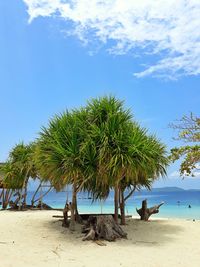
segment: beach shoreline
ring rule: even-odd
[[[62,215],[62,211],[27,211],[23,212],[3,211],[0,212],[0,252],[1,266],[6,267],[13,267],[45,266],[53,267],[57,266],[61,267],[68,266],[80,267],[105,266],[109,267],[114,266],[122,266],[126,267],[133,266],[163,267],[168,266],[199,266],[200,256],[200,221],[196,220],[179,219],[153,218],[148,222],[141,221],[137,218],[127,219],[127,225],[122,228],[128,233],[128,239],[117,240],[116,242],[104,242],[107,246],[99,246],[93,242],[88,241],[82,242],[81,226],[76,226],[76,231],[72,233],[67,229],[61,226],[62,222],[57,218],[51,217],[54,215]]]

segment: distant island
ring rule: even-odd
[[[178,187],[163,187],[159,188],[152,188],[151,191],[154,192],[173,192],[188,191],[200,191],[200,189],[185,189]],[[145,190],[141,190],[143,191],[147,191],[146,188]]]
[[[160,188],[152,188],[152,190],[150,191],[155,192],[164,192],[162,191],[166,192],[170,192],[181,191],[185,191],[185,189],[177,187],[162,187]]]

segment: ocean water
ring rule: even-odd
[[[166,203],[162,206],[161,206],[159,214],[154,215],[154,217],[173,218],[199,219],[200,219],[200,191],[195,191],[185,190],[183,191],[175,191],[171,192],[165,191],[160,192],[148,191],[135,192],[126,203],[126,214],[129,215],[138,216],[136,211],[136,207],[140,208],[143,199],[147,199],[148,203],[148,207],[158,204],[163,201]],[[78,193],[77,199],[78,203],[78,208],[80,213],[114,213],[114,207],[113,203],[114,195],[112,191],[108,198],[104,201],[98,201],[92,202],[90,196],[86,193]],[[43,202],[55,208],[63,208],[65,204],[68,195],[69,202],[71,198],[71,191],[65,192],[61,192],[57,193],[54,191],[48,193],[43,199]],[[28,197],[28,202],[32,196],[32,192],[29,192]],[[191,208],[187,208],[190,204]]]

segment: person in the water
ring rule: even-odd
[[[188,208],[191,208],[191,205],[189,205]]]

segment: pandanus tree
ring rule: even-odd
[[[2,208],[5,209],[8,207],[9,203],[10,200],[13,194],[14,190],[17,190],[22,187],[23,181],[23,176],[22,176],[17,168],[11,164],[12,163],[8,161],[0,165],[1,182],[2,190],[1,194],[2,202]]]
[[[28,181],[30,177],[35,178],[36,178],[37,175],[36,170],[33,159],[33,152],[34,148],[33,144],[26,145],[23,143],[19,143],[10,152],[8,161],[2,166],[2,170],[4,178],[3,181],[6,187],[14,190],[18,190],[20,192],[19,195],[19,209],[21,209],[22,205],[21,200],[22,202],[22,195],[23,197],[23,206],[26,206],[26,202],[27,192]]]
[[[94,99],[90,101],[87,107],[90,124],[91,134],[93,142],[97,149],[98,159],[98,174],[95,185],[97,185],[95,192],[104,191],[102,192],[108,193],[110,188],[114,188],[115,195],[114,199],[115,207],[115,220],[118,221],[118,208],[120,205],[121,215],[121,221],[123,225],[125,222],[125,202],[131,195],[124,197],[124,192],[126,188],[131,188],[132,192],[141,185],[149,188],[153,181],[160,176],[165,175],[168,162],[165,146],[153,136],[148,135],[146,129],[141,128],[137,123],[133,122],[131,112],[124,108],[123,102],[113,97],[103,97],[105,98]]]
[[[67,111],[61,114],[56,116],[50,121],[48,126],[42,128],[40,135],[37,141],[36,149],[35,162],[41,176],[50,181],[57,191],[62,190],[66,185],[71,184],[72,188],[71,217],[70,226],[71,230],[74,230],[75,217],[78,217],[76,196],[83,186],[84,174],[83,162],[81,156],[81,150],[85,137],[85,127],[86,121],[85,110],[75,110],[72,112]]]
[[[127,144],[127,140],[129,133],[129,127],[132,118],[131,114],[129,110],[124,109],[123,102],[111,96],[112,97],[106,97],[94,99],[89,102],[87,106],[89,120],[90,122],[90,136],[92,136],[93,144],[97,147],[98,161],[98,174],[96,184],[101,188],[99,189],[105,188],[105,192],[108,192],[108,188],[114,188],[115,192],[114,202],[115,204],[115,220],[118,221],[118,202],[119,196],[118,185],[121,178],[134,170],[130,167],[130,155],[126,153]]]
[[[121,101],[117,100],[113,97],[104,97],[106,98],[95,99],[89,102],[86,108],[70,112],[66,112],[53,118],[49,123],[48,127],[43,127],[37,143],[36,164],[42,177],[47,177],[58,191],[67,184],[73,184],[73,190],[71,224],[73,229],[75,202],[76,204],[76,193],[80,190],[87,190],[95,194],[98,198],[106,196],[110,188],[115,187],[116,182],[116,178],[121,177],[122,173],[122,168],[120,169],[119,158],[115,157],[114,151],[123,148],[116,142],[120,142],[120,137],[125,139],[124,133],[128,134],[128,128],[126,131],[126,124],[131,118],[130,112],[123,110],[123,106]],[[123,169],[126,174],[126,166],[124,163]]]
[[[51,183],[58,191],[65,187],[67,184],[71,184],[73,188],[73,193],[71,209],[71,217],[70,228],[74,229],[74,224],[76,212],[76,193],[81,190],[86,190],[90,192],[94,199],[106,198],[111,188],[115,190],[115,220],[118,221],[119,195],[121,202],[125,204],[124,191],[127,187],[135,186],[138,187],[142,184],[146,185],[157,176],[164,173],[166,165],[165,158],[165,147],[155,138],[147,135],[146,131],[132,121],[132,116],[129,110],[124,108],[123,102],[112,96],[94,99],[88,102],[87,106],[78,110],[67,111],[51,119],[47,127],[43,127],[37,142],[36,149],[36,165],[41,176],[51,181]],[[124,204],[122,204],[121,211],[123,216]]]
[[[23,181],[21,189],[24,190],[23,199],[23,205],[26,206],[27,191],[28,183],[30,177],[34,179],[37,177],[37,170],[36,170],[33,158],[34,149],[35,147],[33,143],[26,145],[23,142],[18,144],[11,150],[10,155],[10,162],[18,171],[23,179]],[[16,180],[16,184],[18,182],[17,179],[13,179]]]
[[[120,181],[119,187],[120,201],[121,220],[121,224],[125,224],[125,203],[127,200],[134,192],[142,187],[149,189],[151,188],[151,186],[155,179],[157,179],[166,175],[166,168],[169,163],[165,146],[154,136],[148,135],[145,129],[143,129],[136,124],[132,124],[132,134],[130,130],[130,138],[129,151],[126,152],[131,154],[132,166],[136,172],[129,175],[123,177]],[[129,193],[125,197],[124,193],[126,189],[130,189]]]

